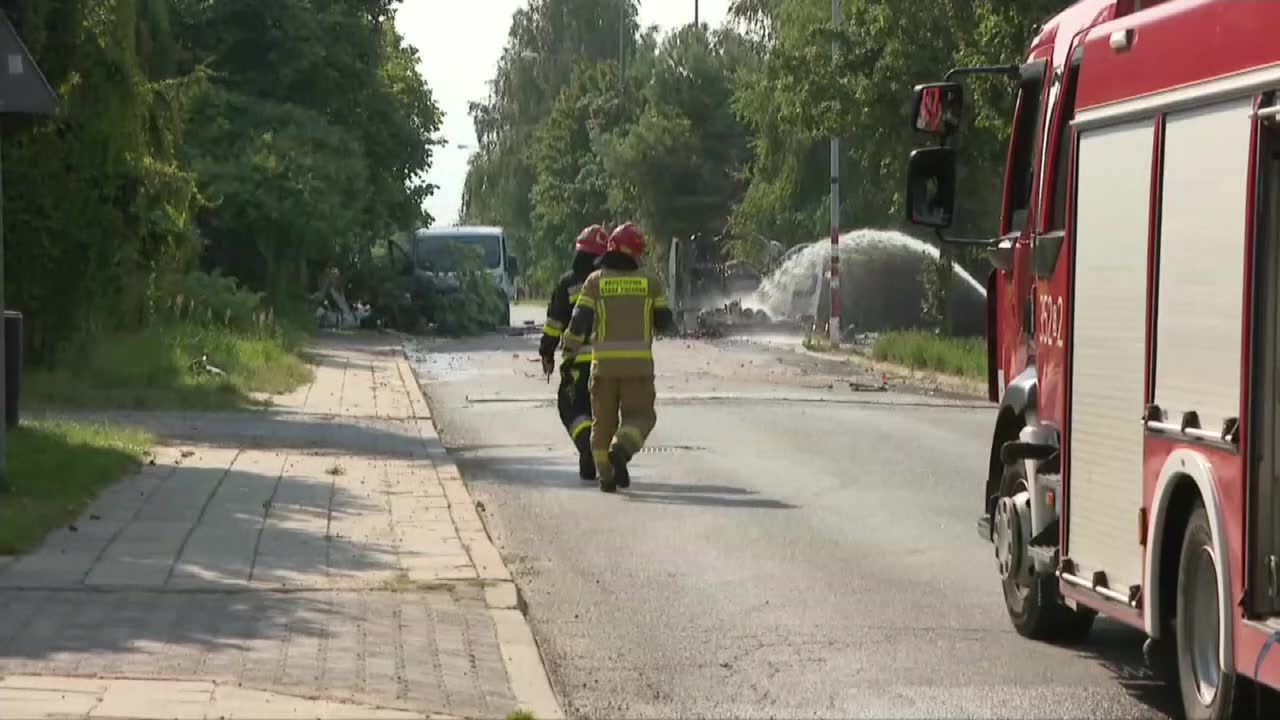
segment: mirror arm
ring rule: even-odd
[[[945,75],[944,80],[949,82],[957,77],[973,75],[1000,75],[1017,76],[1020,72],[1020,65],[1016,64],[1009,64],[1005,65],[995,65],[964,67],[953,68]]]
[[[994,240],[982,239],[946,237],[940,228],[935,228],[934,231],[939,243],[944,244],[987,247],[993,244]]]

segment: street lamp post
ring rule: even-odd
[[[840,311],[841,303],[839,265],[840,202],[839,195],[840,169],[839,140],[834,133],[831,138],[830,159],[831,185],[830,192],[831,220],[830,317],[829,321],[830,341],[832,348],[838,347],[841,339],[840,324]],[[832,19],[834,32],[839,32],[841,17],[841,0],[832,0]],[[833,33],[832,42],[832,52],[833,72],[835,68],[838,48],[838,37]]]

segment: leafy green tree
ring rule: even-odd
[[[609,181],[605,166],[593,149],[593,142],[604,134],[634,121],[634,106],[627,98],[636,94],[619,85],[616,64],[580,64],[569,85],[559,95],[548,117],[535,134],[529,158],[536,177],[531,196],[533,226],[525,259],[530,281],[536,286],[549,287],[567,264],[572,252],[570,242],[585,225],[606,222]]]
[[[488,99],[471,107],[480,149],[472,159],[464,188],[461,216],[463,221],[504,226],[518,254],[540,257],[533,245],[535,216],[532,198],[537,177],[531,152],[537,132],[551,112],[562,90],[572,82],[578,64],[630,62],[639,51],[636,0],[530,0],[528,6],[514,12],[507,45],[499,62]]]
[[[610,202],[617,213],[633,215],[658,241],[700,233],[717,234],[726,227],[732,207],[745,189],[744,172],[749,165],[751,152],[747,130],[733,112],[734,78],[754,60],[749,45],[732,30],[708,34],[704,28],[690,25],[666,37],[655,56],[651,80],[644,91],[645,109],[637,125],[596,144],[612,179]]]
[[[170,7],[166,0],[3,0],[0,7],[10,17],[62,101],[58,115],[48,120],[9,122],[4,138],[7,305],[24,311],[33,359],[44,359],[70,340],[143,322],[159,302],[163,278],[188,262],[195,248],[192,218],[198,199],[194,177],[176,160],[183,133],[181,109],[195,80],[171,75],[173,47],[169,33]]]
[[[201,106],[208,129],[192,149],[192,163],[202,169],[202,181],[262,212],[248,212],[234,201],[213,205],[201,214],[201,228],[211,244],[210,257],[280,302],[307,281],[307,270],[367,257],[374,242],[425,221],[420,204],[433,189],[421,180],[432,159],[432,135],[440,128],[440,112],[417,69],[417,52],[405,45],[393,22],[394,0],[279,0],[269,3],[246,3],[235,0],[174,0],[180,8],[180,33],[188,49],[186,67],[209,66],[219,95]],[[317,155],[304,160],[284,155],[302,149]],[[239,154],[225,154],[221,143],[233,143]],[[264,186],[259,198],[253,198],[255,182]],[[262,237],[263,228],[272,228],[272,236]]]

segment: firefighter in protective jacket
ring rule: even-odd
[[[674,323],[660,282],[639,269],[645,249],[645,238],[636,227],[627,222],[611,234],[599,269],[586,278],[563,339],[566,353],[576,352],[590,336],[593,350],[590,387],[593,415],[591,448],[602,492],[614,492],[616,488],[630,486],[628,462],[639,452],[656,423],[654,371],[652,343],[655,332],[666,332]]]
[[[560,277],[553,291],[547,311],[547,317],[540,344],[540,353],[544,373],[548,376],[555,370],[555,354],[584,282],[595,269],[601,257],[606,252],[607,236],[601,225],[592,225],[582,230],[575,242],[575,254],[572,269]],[[589,389],[592,348],[584,342],[575,351],[566,353],[561,370],[561,380],[558,391],[558,407],[561,420],[579,452],[580,476],[585,480],[596,479],[596,470],[590,448],[591,402]]]

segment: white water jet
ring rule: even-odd
[[[840,239],[842,289],[844,296],[843,306],[848,307],[859,291],[864,291],[858,302],[880,306],[917,297],[924,288],[919,271],[925,259],[937,259],[940,255],[938,248],[901,232],[876,229],[860,229],[843,234]],[[797,315],[813,312],[820,292],[823,274],[830,265],[830,239],[825,238],[791,251],[791,256],[763,281],[759,289],[743,301],[744,306],[761,309],[774,316]],[[986,299],[985,287],[954,262],[953,288],[975,301]],[[872,277],[885,282],[870,290],[860,286]],[[877,276],[882,273],[887,277],[896,271],[897,286]],[[917,268],[908,273],[909,279],[902,275],[904,267]],[[875,291],[880,297],[869,297],[864,293]],[[841,312],[846,319],[851,315]]]

